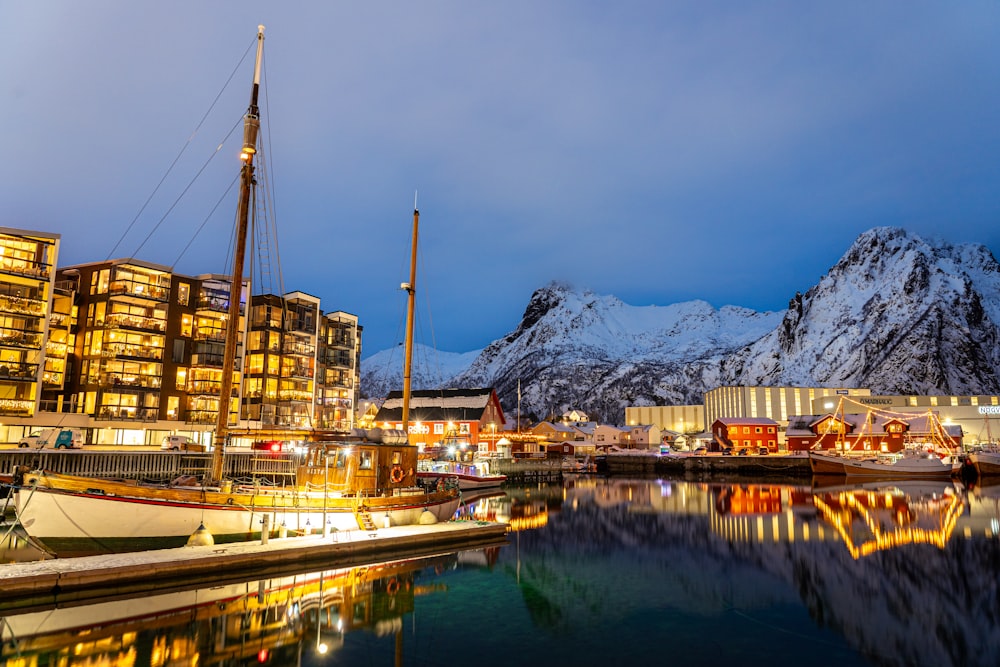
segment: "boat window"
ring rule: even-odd
[[[347,456],[345,450],[341,450],[337,452],[336,461],[336,468],[342,468],[346,467]]]
[[[372,452],[368,451],[360,451],[359,454],[359,469],[366,470],[372,469]]]
[[[394,451],[392,455],[392,464],[395,465],[399,465],[401,462],[401,452],[397,451]]]

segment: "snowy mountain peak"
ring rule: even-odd
[[[622,423],[626,405],[699,404],[706,389],[727,385],[863,386],[880,393],[997,394],[1000,374],[1000,267],[988,249],[978,244],[955,245],[923,239],[897,227],[878,227],[861,234],[839,261],[813,287],[790,298],[788,311],[762,313],[730,305],[717,309],[702,300],[660,306],[631,306],[616,298],[554,282],[534,291],[518,327],[480,352],[449,356],[440,373],[422,375],[419,388],[493,386],[510,413],[521,385],[521,413],[535,420],[576,407],[607,423]],[[401,372],[382,366],[385,352],[363,361],[362,390],[369,396],[380,396],[401,385]]]

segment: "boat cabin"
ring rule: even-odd
[[[417,447],[401,442],[384,442],[365,441],[322,442],[310,443],[302,463],[297,470],[297,479],[300,487],[321,490],[325,488],[332,494],[336,493],[345,496],[386,496],[397,495],[397,490],[416,487]]]

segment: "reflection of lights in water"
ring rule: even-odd
[[[1000,530],[1000,522],[997,518],[993,518],[990,522],[991,530],[995,536]]]

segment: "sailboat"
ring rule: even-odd
[[[937,480],[946,481],[958,472],[960,464],[954,455],[955,443],[945,431],[933,413],[929,411],[925,417],[930,433],[928,442],[907,442],[899,452],[882,452],[852,451],[851,447],[864,439],[864,429],[854,440],[853,444],[846,442],[845,435],[847,419],[846,418],[843,397],[838,408],[840,415],[837,430],[837,447],[830,451],[809,450],[808,455],[812,473],[817,476],[842,475],[852,478],[885,479]],[[871,429],[873,409],[869,411],[864,423],[866,428]],[[870,430],[868,438],[874,439]],[[898,420],[902,416],[894,415]]]
[[[265,26],[259,26],[251,99],[245,118],[240,193],[222,382],[211,471],[203,483],[182,478],[161,486],[35,471],[25,474],[15,498],[16,515],[27,535],[57,555],[125,551],[183,546],[196,531],[218,542],[257,539],[264,534],[327,532],[431,523],[452,518],[460,503],[456,489],[426,490],[416,482],[417,447],[409,444],[405,432],[388,430],[356,431],[340,440],[308,443],[306,452],[296,469],[295,484],[279,487],[240,484],[225,478],[225,451],[229,436],[229,419],[240,315],[239,289],[243,282],[244,261],[260,119],[257,103]],[[412,343],[407,343],[407,355],[412,354]]]

